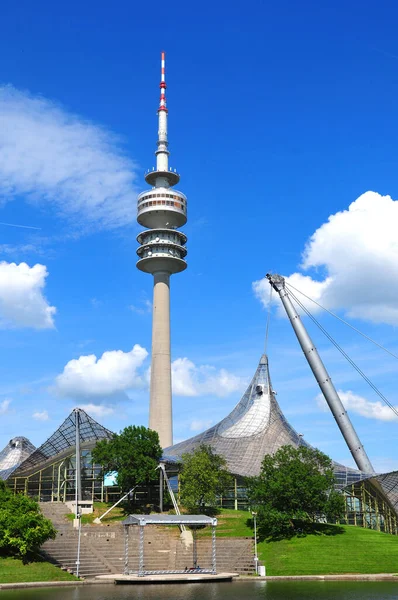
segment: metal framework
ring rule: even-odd
[[[386,498],[385,492],[383,492],[377,479],[373,478],[354,483],[348,486],[344,489],[344,493],[346,506],[345,517],[345,523],[348,524],[376,530],[395,535],[398,535],[398,523],[397,514],[391,504]]]
[[[377,476],[377,480],[381,485],[383,489],[387,495],[389,500],[397,513],[398,513],[398,471],[393,471],[393,472],[382,474]]]
[[[11,439],[6,446],[0,453],[0,479],[6,480],[36,449],[36,448],[26,437],[20,436]]]
[[[74,502],[76,498],[75,474],[76,470],[75,466],[76,462],[75,448],[71,447],[68,451],[57,456],[52,460],[28,473],[18,474],[12,474],[7,481],[8,486],[15,492],[37,497],[41,501],[60,502]],[[94,444],[85,444],[81,449],[81,463],[82,467],[81,488],[81,500],[91,500],[95,498],[100,501],[106,501],[106,488],[101,477],[102,470],[100,466],[92,463],[91,450]]]
[[[15,492],[22,493],[38,497],[40,501],[61,501],[65,502],[76,500],[76,492],[81,500],[88,499],[92,500],[95,496],[103,498],[104,493],[103,484],[99,477],[101,470],[100,466],[92,463],[91,450],[99,439],[111,439],[113,433],[95,421],[83,409],[75,409],[45,443],[35,450],[8,476],[7,483]],[[77,461],[77,472],[80,465],[80,476],[76,477],[76,445],[80,446],[78,453],[81,457],[81,462]],[[76,485],[76,481],[81,480],[81,491]]]
[[[176,574],[186,573],[188,569],[158,570],[145,570],[144,543],[145,538],[144,529],[146,525],[167,525],[188,526],[193,529],[193,566],[188,572],[216,574],[216,533],[217,519],[203,515],[130,515],[121,523],[124,527],[124,539],[125,543],[124,564],[124,575],[137,574],[140,578],[149,575]],[[197,563],[197,538],[196,533],[197,527],[212,526],[212,560],[211,568],[207,568],[199,567]],[[132,526],[139,526],[139,549],[138,570],[130,569],[129,562],[129,528]]]

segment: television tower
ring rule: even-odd
[[[185,245],[188,237],[177,229],[181,227],[187,222],[187,197],[181,192],[172,188],[181,180],[178,173],[170,168],[168,162],[169,156],[167,130],[168,111],[166,104],[165,53],[161,52],[161,65],[160,100],[158,111],[158,137],[156,154],[156,169],[146,172],[145,179],[152,188],[139,194],[137,201],[137,222],[148,229],[136,236],[140,246],[137,250],[138,257],[137,268],[154,276],[152,332],[152,348],[150,394],[149,427],[158,432],[161,446],[166,447],[172,445],[172,400],[171,377],[170,328],[170,275],[185,270],[187,266],[185,259],[187,252]]]

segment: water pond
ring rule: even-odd
[[[1,600],[135,600],[398,600],[398,584],[391,582],[235,582],[225,583],[150,585],[128,585],[124,586],[102,585],[34,589],[2,590],[0,594]]]

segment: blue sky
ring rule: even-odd
[[[116,431],[131,423],[148,423],[147,375],[151,334],[151,278],[135,269],[138,226],[135,222],[136,194],[145,188],[144,171],[154,165],[160,50],[167,52],[170,164],[181,173],[180,189],[188,196],[188,270],[172,278],[172,349],[174,364],[174,435],[177,442],[216,422],[232,409],[255,369],[264,346],[267,288],[259,282],[268,270],[290,276],[293,283],[396,352],[398,277],[396,143],[397,136],[398,50],[395,27],[398,10],[393,2],[286,2],[153,3],[149,6],[126,2],[22,2],[0,6],[0,221],[38,229],[0,225],[0,448],[14,435],[25,435],[38,446],[76,405],[85,406],[96,419]],[[271,374],[280,404],[292,424],[311,443],[348,465],[353,463],[333,419],[317,399],[318,390],[289,324],[274,304],[268,346]],[[344,395],[355,427],[377,469],[398,468],[395,443],[398,421],[378,404],[378,399],[319,334],[309,327],[335,382]],[[322,322],[396,406],[397,362],[327,316],[319,315]]]

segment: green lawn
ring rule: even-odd
[[[398,573],[398,537],[370,530],[352,526],[340,526],[343,533],[331,536],[321,535],[309,535],[305,537],[268,543],[264,542],[259,543],[258,548],[259,557],[266,566],[267,575],[304,575],[327,574],[356,573]]]
[[[94,519],[104,514],[114,503],[110,503],[94,502],[93,513],[85,515],[82,515],[82,524],[89,524],[93,523]],[[104,524],[108,524],[120,521],[126,518],[126,514],[120,506],[116,506],[105,518],[100,521]],[[67,513],[66,516],[68,520],[72,521],[75,517],[74,513]]]
[[[247,523],[251,518],[251,514],[247,511],[239,511],[223,509],[216,517],[218,522],[216,530],[217,534],[217,537],[249,537],[253,536],[253,530]],[[201,531],[203,535],[211,535],[211,528],[207,528]]]
[[[258,547],[259,559],[266,565],[267,575],[301,575],[359,573],[398,573],[398,537],[370,530],[352,526],[335,526],[331,525],[326,528],[337,535],[314,535],[275,542],[259,542]],[[251,513],[244,511],[223,510],[218,516],[217,537],[253,537],[253,530],[247,523],[251,524]],[[198,534],[206,536],[211,533],[207,527]]]
[[[45,561],[33,562],[24,565],[22,561],[14,558],[0,558],[0,583],[36,582],[53,581],[78,580],[76,577]]]

